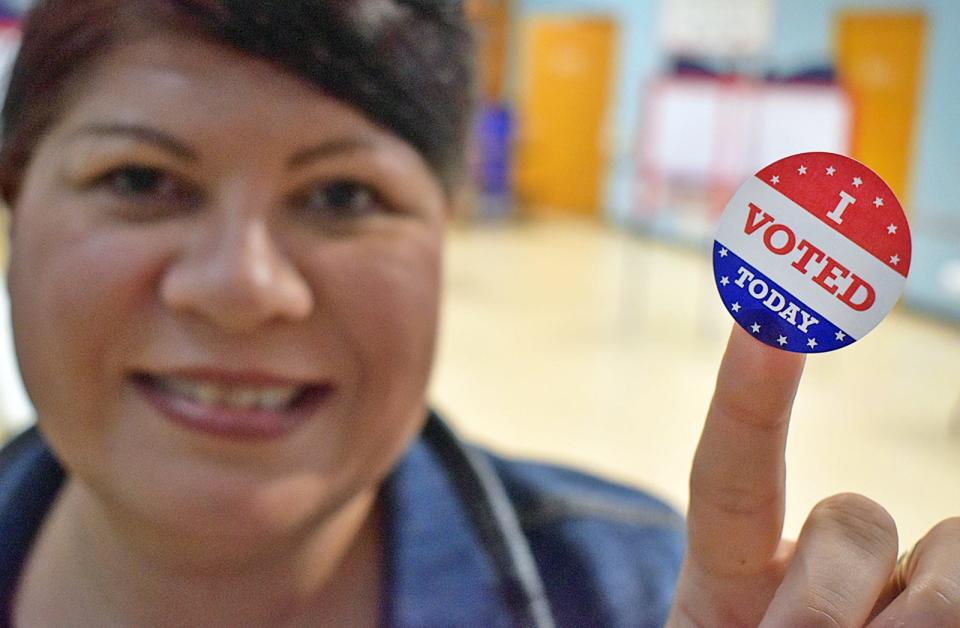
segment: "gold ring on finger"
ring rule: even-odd
[[[892,580],[894,587],[897,592],[903,592],[907,587],[909,577],[909,573],[912,567],[911,563],[916,549],[916,544],[912,548],[902,553],[898,559],[892,575]]]

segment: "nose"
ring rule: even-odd
[[[312,292],[307,281],[286,253],[277,246],[263,217],[258,215],[225,219],[214,225],[179,256],[166,271],[161,284],[161,297],[168,307],[177,311],[195,314],[231,333],[250,332],[270,323],[280,321],[301,321],[309,316],[314,306]]]

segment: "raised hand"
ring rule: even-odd
[[[735,326],[720,369],[716,390],[691,470],[688,522],[689,547],[668,625],[672,628],[783,627],[876,627],[945,628],[960,627],[960,518],[946,520],[934,528],[898,566],[898,534],[893,520],[881,506],[862,496],[847,494],[830,497],[814,507],[796,542],[781,539],[785,504],[785,449],[791,412],[805,358],[766,347]]]

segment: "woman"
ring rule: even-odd
[[[460,4],[443,0],[284,0],[48,0],[30,16],[4,113],[2,189],[12,210],[10,288],[18,358],[40,425],[5,450],[0,468],[0,612],[18,626],[467,626],[480,625],[649,626],[670,625],[860,625],[879,612],[912,625],[957,626],[959,549],[957,520],[940,525],[896,571],[896,530],[883,509],[864,498],[842,495],[816,508],[797,545],[781,541],[785,426],[803,362],[773,351],[734,333],[693,471],[687,557],[681,569],[683,535],[673,512],[645,495],[564,470],[509,462],[465,446],[426,408],[425,392],[433,355],[445,221],[460,194],[470,107],[470,53]]]

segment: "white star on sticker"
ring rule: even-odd
[[[798,170],[799,175],[803,175],[807,174],[807,170],[806,166],[803,165],[802,164]]]
[[[901,258],[897,255],[895,255],[890,258],[890,264],[895,266],[899,264]]]
[[[771,179],[771,183],[775,185],[779,184],[780,180],[780,178],[778,175],[774,175]]]
[[[786,345],[788,342],[787,338],[782,335],[778,338],[777,342],[782,346]]]
[[[809,339],[807,343],[808,347],[812,348],[816,348],[818,343],[815,339],[811,338],[812,339]]]
[[[859,188],[863,183],[861,178],[859,177],[855,177],[852,183],[855,187]]]
[[[884,206],[884,202],[882,198],[880,197],[876,197],[873,203],[877,208]]]
[[[719,253],[720,257],[724,257],[725,258],[728,254],[728,250],[724,248],[719,249]]]
[[[897,233],[898,228],[896,224],[892,224],[887,227],[888,234],[892,235]]]
[[[741,309],[741,305],[737,302],[733,304],[732,303],[731,309],[735,312],[739,312]]]
[[[826,169],[826,173],[828,176],[832,176],[836,173],[836,169],[832,166],[831,166]]]
[[[845,340],[846,336],[844,332],[840,331],[839,330],[836,334],[836,340],[841,341],[841,342]]]
[[[724,276],[725,277],[722,277],[720,281],[721,285],[725,286],[729,285],[730,281],[728,277]]]
[[[755,333],[759,333],[761,329],[761,327],[758,323],[754,323],[751,327],[751,330]]]

